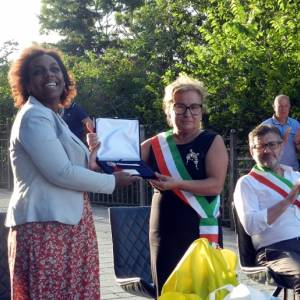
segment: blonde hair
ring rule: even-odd
[[[177,93],[189,91],[193,91],[197,92],[200,96],[203,104],[207,96],[207,91],[202,82],[192,78],[185,74],[180,74],[175,81],[165,87],[165,92],[163,100],[163,109],[167,117],[167,121],[170,126],[172,125],[171,122],[169,112],[170,112],[170,108],[174,102],[174,95]]]

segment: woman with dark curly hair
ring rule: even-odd
[[[15,104],[19,109],[12,128],[10,144],[10,154],[14,179],[14,188],[7,213],[6,226],[10,227],[8,243],[12,293],[12,299],[100,299],[98,249],[91,208],[89,204],[87,192],[112,193],[116,185],[127,185],[136,180],[127,173],[119,172],[109,175],[98,173],[95,160],[97,149],[96,143],[92,141],[90,154],[86,147],[69,129],[58,113],[61,108],[67,105],[76,95],[75,82],[67,71],[58,51],[37,46],[33,46],[24,50],[19,58],[13,63],[9,72],[9,80]],[[91,141],[96,139],[92,136]]]

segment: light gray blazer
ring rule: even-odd
[[[76,224],[80,221],[83,210],[83,192],[112,193],[115,187],[115,179],[113,175],[100,174],[87,169],[88,157],[88,151],[85,145],[71,132],[66,124],[59,115],[43,105],[31,95],[17,115],[12,128],[10,144],[10,154],[14,180],[14,188],[7,212],[6,223],[8,227],[35,221],[56,221],[67,224]]]

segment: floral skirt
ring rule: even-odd
[[[16,226],[10,229],[8,241],[9,261],[12,288],[11,292],[13,300],[73,300],[77,299],[100,300],[99,268],[98,247],[95,229],[93,221],[92,213],[87,194],[85,194],[83,216],[78,225],[68,225],[57,222],[34,222]]]

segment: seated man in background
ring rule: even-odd
[[[88,115],[77,103],[73,102],[72,103],[69,107],[64,109],[63,112],[62,116],[64,120],[68,125],[70,129],[79,139],[85,143],[86,143],[86,131],[88,132],[92,132],[94,131],[94,127],[93,122]]]
[[[291,284],[296,294],[296,299],[300,300],[300,204],[298,194],[300,190],[300,173],[295,171],[291,167],[280,164],[280,160],[283,150],[283,140],[279,131],[276,127],[268,125],[258,125],[249,135],[249,142],[250,152],[256,164],[252,169],[250,173],[240,178],[237,183],[234,194],[234,202],[238,216],[246,232],[251,236],[254,247],[257,251],[256,260],[258,265],[268,266],[278,274],[283,275],[283,279]]]

